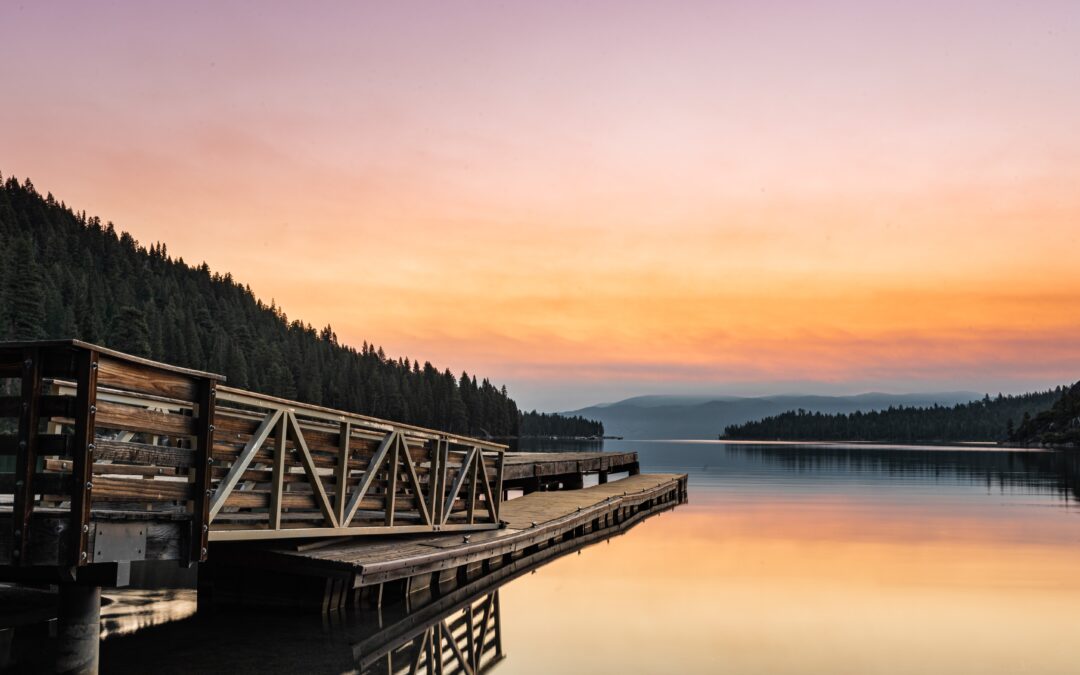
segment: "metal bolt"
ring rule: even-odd
[[[212,465],[214,461],[212,457],[210,458],[208,458],[207,463],[208,465]]]
[[[88,533],[89,531],[89,525],[84,524],[82,527],[82,532],[84,533]]]
[[[86,488],[87,490],[91,490],[93,487],[93,486],[92,482],[87,482],[86,484]]]
[[[24,362],[24,366],[26,369],[30,369],[33,365],[33,363],[32,359],[26,359]]]
[[[92,452],[96,450],[96,445],[93,443],[89,443],[87,447],[88,452]]]
[[[19,538],[21,535],[21,531],[20,529],[16,529],[14,532],[14,536],[15,538]]]
[[[467,536],[463,536],[463,543],[469,543],[470,539],[470,537],[466,535]]]
[[[18,489],[24,485],[24,481],[22,479],[18,479],[15,484]]]
[[[205,493],[205,494],[207,497],[211,496],[211,490],[207,489]]]
[[[216,428],[215,425],[211,424],[210,426],[209,424],[209,431],[211,432],[215,431]]]
[[[203,526],[202,524],[202,531],[205,532],[203,533],[208,532],[208,525],[204,524]]]
[[[216,395],[216,390],[212,389],[211,390],[209,394],[211,397],[215,397]]]
[[[91,405],[89,409],[89,414],[94,415],[92,414],[96,414],[97,410],[96,405]]]
[[[531,524],[532,527],[536,527],[537,525],[536,521],[532,521]]]
[[[23,440],[19,442],[19,446],[20,450],[25,450],[27,447],[27,441]]]
[[[83,551],[80,556],[83,560],[87,559],[88,555],[87,552]]]
[[[98,368],[98,363],[95,362],[91,364],[91,370],[97,370]]]
[[[201,553],[203,556],[207,555],[208,551],[206,547],[202,547],[201,549]]]

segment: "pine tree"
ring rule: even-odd
[[[10,288],[6,289],[9,308],[10,326],[9,335],[16,340],[36,340],[46,337],[46,297],[43,279],[36,257],[36,250],[29,236],[23,235],[16,240],[13,254],[14,262]]]
[[[119,351],[142,357],[149,357],[151,353],[150,333],[143,312],[136,307],[126,306],[121,308],[110,325],[108,336],[108,346]]]

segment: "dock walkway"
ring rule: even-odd
[[[504,503],[500,514],[505,526],[498,530],[419,536],[407,540],[383,538],[335,542],[312,549],[303,545],[270,549],[240,545],[216,547],[206,578],[216,577],[216,584],[226,592],[212,591],[215,602],[295,606],[309,604],[313,594],[297,583],[283,584],[275,576],[309,577],[327,582],[325,593],[318,599],[326,610],[362,604],[361,598],[376,596],[372,603],[380,602],[386,593],[406,596],[426,589],[439,594],[541,549],[586,536],[608,536],[623,531],[645,516],[686,501],[686,474],[641,474],[583,489],[533,493]],[[268,579],[251,573],[254,567],[274,571]],[[279,593],[284,587],[290,590],[285,598]]]

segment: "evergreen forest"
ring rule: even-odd
[[[929,442],[985,441],[996,442],[1009,440],[1020,425],[1040,412],[1052,407],[1066,391],[1062,386],[1049,391],[991,398],[988,394],[980,400],[949,406],[936,405],[929,407],[899,406],[877,411],[831,414],[801,410],[791,411],[742,424],[727,426],[722,438],[741,440],[830,441]]]
[[[358,348],[341,343],[331,326],[318,328],[289,317],[275,303],[266,304],[233,277],[171,256],[163,242],[146,246],[108,222],[73,209],[50,194],[41,195],[29,179],[0,178],[0,340],[79,339],[142,357],[225,375],[229,385],[301,401],[462,434],[510,439],[521,435],[592,435],[603,430],[596,422],[547,414],[521,414],[505,387],[463,372],[459,375],[407,357],[389,357],[381,347],[365,342]]]

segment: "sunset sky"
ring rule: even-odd
[[[730,393],[973,390],[1012,391],[1080,380],[1080,2],[502,2],[268,3],[0,2],[0,169],[131,232],[141,242],[165,241],[171,254],[231,274],[296,319],[334,327],[344,342],[374,341],[388,351],[504,382],[523,406],[559,410],[644,393]]]

